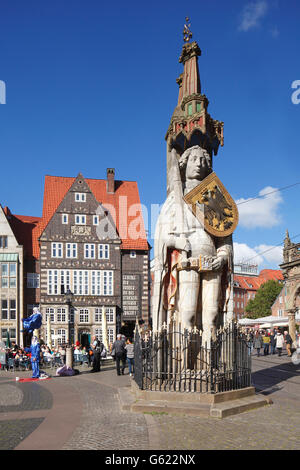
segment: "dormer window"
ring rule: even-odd
[[[86,202],[86,193],[75,193],[75,201],[78,202]]]

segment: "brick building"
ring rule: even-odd
[[[255,297],[257,291],[261,285],[268,281],[272,279],[278,281],[283,282],[283,276],[281,270],[263,269],[258,275],[254,275],[234,274],[233,299],[234,315],[234,319],[237,320],[247,316],[245,312],[245,309],[249,301]]]
[[[14,216],[6,209],[10,216],[10,226],[20,244],[24,249],[23,287],[24,297],[20,303],[19,317],[30,315],[35,305],[39,306],[43,317],[42,337],[47,342],[47,318],[50,317],[51,331],[56,343],[79,340],[83,344],[89,344],[92,335],[102,338],[102,317],[106,314],[109,342],[114,341],[118,331],[127,335],[131,335],[137,318],[147,327],[149,323],[149,247],[146,236],[137,184],[131,181],[116,181],[114,169],[107,169],[107,180],[85,179],[80,173],[76,178],[45,176],[43,213],[41,218]],[[71,304],[67,302],[67,291],[72,291],[73,296]]]

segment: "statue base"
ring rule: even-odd
[[[141,390],[133,380],[131,383],[131,389],[125,388],[119,389],[119,396],[121,404],[123,410],[142,413],[150,413],[154,412],[159,413],[170,413],[197,416],[217,418],[221,419],[233,415],[259,408],[273,403],[271,399],[255,394],[255,387],[249,387],[238,390],[216,393],[215,394],[205,393],[165,392]]]

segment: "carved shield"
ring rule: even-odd
[[[223,185],[215,173],[213,172],[208,176],[197,186],[194,189],[184,196],[184,200],[190,207],[193,213],[204,226],[205,230],[212,235],[219,237],[224,237],[233,233],[238,223],[238,210],[236,204]],[[200,220],[199,215],[203,214],[203,220]]]

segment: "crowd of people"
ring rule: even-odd
[[[85,363],[91,366],[91,372],[99,372],[101,369],[101,360],[109,356],[115,360],[117,373],[119,375],[124,374],[126,365],[128,365],[129,375],[132,376],[134,371],[134,346],[132,340],[122,335],[118,335],[116,341],[110,344],[107,351],[103,343],[94,336],[92,342],[89,346],[82,346],[79,341],[72,345],[74,362],[76,364],[81,364]],[[13,341],[10,347],[5,347],[5,360],[1,364],[1,370],[7,370],[12,366],[17,369],[31,370],[31,355],[25,348],[21,348]],[[40,366],[46,366],[49,364],[62,365],[66,364],[66,345],[62,344],[52,349],[41,341],[40,352]]]
[[[278,357],[282,355],[283,348],[285,348],[289,357],[293,356],[292,355],[292,346],[293,342],[291,337],[287,330],[282,333],[282,332],[279,328],[275,329],[266,330],[254,329],[249,329],[246,331],[247,339],[250,349],[254,351],[259,358],[260,354],[265,356],[270,355],[278,354]],[[263,351],[261,354],[261,349]]]

